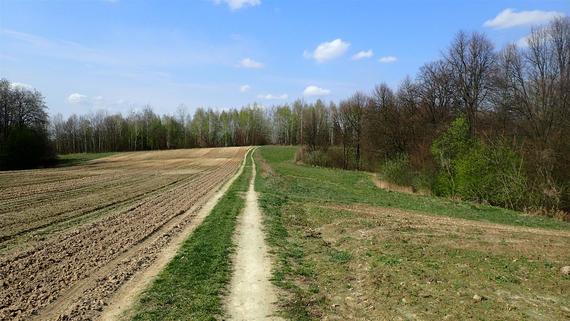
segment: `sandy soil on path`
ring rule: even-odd
[[[271,273],[271,262],[262,226],[262,215],[258,205],[257,194],[254,189],[256,169],[253,161],[253,171],[248,191],[246,195],[246,205],[244,211],[239,219],[235,238],[237,246],[234,262],[234,272],[231,282],[227,306],[228,314],[231,320],[283,320],[272,315],[275,313],[275,303],[277,299],[274,287],[270,281]]]

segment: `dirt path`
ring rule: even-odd
[[[248,191],[246,195],[246,205],[244,211],[239,219],[236,234],[237,249],[234,259],[234,272],[231,282],[228,303],[228,313],[231,320],[283,320],[274,316],[276,297],[275,291],[270,281],[271,273],[271,263],[262,226],[262,216],[258,205],[257,194],[254,189],[254,185],[256,173],[254,161],[252,162],[253,170]],[[253,158],[253,151],[250,156]]]
[[[410,186],[403,186],[388,182],[379,178],[377,173],[370,173],[373,183],[379,188],[389,191],[397,192],[414,195],[430,195],[430,191],[422,190],[416,191]]]

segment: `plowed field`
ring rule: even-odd
[[[221,185],[236,173],[246,152],[247,148],[220,148],[166,151],[123,153],[89,162],[84,165],[65,168],[7,172],[0,173],[0,320],[90,320],[98,317],[112,295],[123,284],[152,263],[169,241],[189,224],[198,210]]]

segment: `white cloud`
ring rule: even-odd
[[[284,100],[288,98],[288,96],[287,94],[277,95],[267,94],[263,95],[261,94],[257,96],[258,99],[273,100]]]
[[[328,89],[324,89],[313,85],[309,85],[311,86],[306,87],[302,94],[305,96],[325,96],[330,94],[332,92]]]
[[[516,12],[512,9],[507,8],[499,13],[495,18],[485,21],[483,25],[486,27],[499,29],[508,28],[519,26],[538,24],[546,22],[558,16],[565,16],[566,13],[554,11],[543,11],[539,10],[523,11]]]
[[[77,93],[71,93],[67,98],[68,103],[75,105],[84,104],[88,102],[88,97],[84,95]]]
[[[531,35],[526,35],[515,42],[515,44],[519,47],[523,48],[527,48],[529,46],[528,44],[529,36]]]
[[[397,57],[393,56],[383,56],[378,59],[379,62],[384,63],[393,63],[397,61],[398,59]]]
[[[354,60],[360,60],[366,58],[370,58],[373,56],[373,52],[371,49],[366,51],[361,51],[354,55],[353,55],[351,59]]]
[[[78,93],[72,93],[67,97],[67,101],[70,105],[86,107],[92,110],[99,110],[115,112],[120,111],[126,111],[133,108],[138,105],[142,106],[142,104],[138,104],[124,99],[108,99],[100,95],[96,96],[89,96]]]
[[[250,58],[243,58],[238,65],[238,67],[248,68],[253,69],[259,69],[264,67],[264,64],[260,62],[258,62]]]
[[[257,6],[261,4],[261,0],[214,0],[214,4],[226,3],[231,10],[236,10],[240,9],[244,7],[250,6],[252,7]]]
[[[339,57],[343,55],[348,49],[351,43],[346,42],[339,38],[332,41],[319,44],[315,50],[311,53],[306,51],[304,53],[304,58],[310,58],[315,59],[318,63],[322,63]]]
[[[23,89],[32,90],[33,88],[34,87],[28,84],[16,82],[14,82],[9,85],[14,89]]]
[[[250,90],[251,88],[251,86],[246,84],[247,85],[244,85],[240,86],[240,92],[244,93]]]

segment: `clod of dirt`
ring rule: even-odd
[[[310,238],[321,238],[321,232],[314,229],[309,228],[305,233],[305,237]]]
[[[560,273],[566,276],[570,275],[570,266],[565,266],[560,269]]]
[[[473,297],[473,301],[476,302],[480,302],[485,300],[488,299],[483,296],[481,296],[477,294],[476,293]]]

